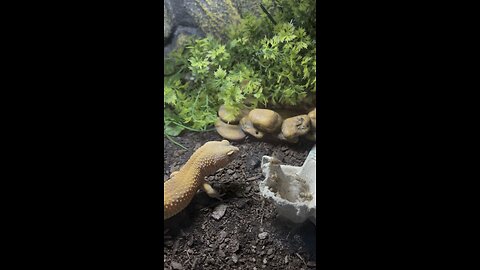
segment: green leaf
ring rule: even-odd
[[[220,79],[221,79],[225,78],[226,74],[226,72],[223,68],[222,70],[222,67],[219,67],[215,72],[214,74],[215,78]]]
[[[164,131],[167,135],[172,136],[177,136],[185,129],[181,127],[176,125],[167,125],[165,126],[164,127]]]

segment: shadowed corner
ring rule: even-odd
[[[297,246],[303,246],[310,257],[310,260],[316,261],[316,226],[309,220],[302,223],[294,223],[287,219],[278,215],[272,223],[273,226],[277,228],[279,233],[279,237],[284,239],[293,249],[297,249]]]
[[[220,203],[218,200],[210,197],[204,192],[198,192],[194,197],[191,202],[187,207],[177,214],[164,221],[164,244],[169,240],[176,239],[181,232],[193,226],[194,226],[194,222],[199,214],[201,214],[201,209],[206,208],[210,208],[215,206]]]
[[[177,214],[164,221],[164,245],[169,240],[175,239],[181,232],[183,230],[189,227],[193,224],[193,220],[194,220],[197,213],[196,208],[195,210],[194,204],[191,204]]]

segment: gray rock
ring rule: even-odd
[[[164,56],[168,55],[169,52],[182,45],[185,38],[190,36],[203,37],[205,36],[201,30],[197,28],[193,27],[177,26],[174,31],[171,38],[171,42],[166,44],[165,43],[164,52]]]
[[[164,2],[164,40],[169,38],[171,34],[172,30],[172,14],[166,6],[165,1]]]
[[[202,29],[204,33],[208,33],[218,37],[224,37],[223,33],[231,23],[237,23],[240,19],[240,14],[237,8],[231,0],[184,0],[187,11],[194,19],[196,25]]]
[[[182,270],[183,268],[182,264],[181,264],[177,262],[172,261],[171,263],[171,267],[174,269],[178,270]]]
[[[164,0],[164,39],[167,47],[164,51],[164,56],[178,45],[176,43],[179,35],[193,35],[202,37],[206,34],[211,34],[217,37],[224,37],[224,32],[230,25],[238,22],[242,15],[249,13],[258,14],[262,12],[259,5],[259,1],[255,0]]]
[[[217,220],[221,219],[224,215],[226,211],[227,207],[227,205],[223,204],[219,204],[221,205],[216,206],[211,216],[215,219]]]
[[[262,240],[266,238],[268,236],[268,232],[263,232],[259,234],[258,233],[258,238]]]

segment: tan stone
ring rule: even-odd
[[[316,129],[316,108],[314,109],[310,112],[308,114],[309,118],[310,116],[311,123],[313,128]]]
[[[244,133],[239,125],[233,125],[225,123],[219,118],[216,122],[215,125],[216,130],[223,138],[236,141],[244,139],[246,135]]]
[[[290,140],[296,137],[304,135],[309,132],[311,124],[308,115],[297,115],[299,116],[292,117],[284,120],[282,124],[281,131],[282,129],[282,134],[286,139]]]
[[[272,110],[264,109],[254,109],[249,112],[248,116],[252,123],[254,127],[261,131],[270,133],[274,133],[280,129],[282,122],[282,118],[279,114]]]
[[[316,141],[316,131],[313,129],[305,135],[305,138],[311,141],[315,141],[314,142]]]
[[[240,120],[240,126],[243,131],[259,139],[263,138],[265,134],[254,127],[252,122],[247,115]]]
[[[285,141],[291,143],[297,143],[299,140],[298,136],[296,137],[295,137],[288,139],[284,137],[282,133],[279,133],[277,136],[277,138],[283,141]]]

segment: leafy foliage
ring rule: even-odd
[[[165,78],[164,87],[164,133],[176,137],[183,129],[204,130],[216,121],[219,106],[224,103],[227,113],[227,119],[233,120],[244,107],[275,106],[292,106],[312,102],[312,98],[307,98],[316,92],[316,62],[315,27],[306,15],[315,17],[315,13],[306,14],[315,11],[315,1],[294,1],[290,0],[268,1],[263,0],[264,5],[272,12],[277,24],[273,24],[265,15],[258,17],[248,15],[228,31],[228,42],[224,43],[210,36],[200,39],[190,39],[185,46],[172,53],[165,62],[165,70],[176,70],[174,74]]]

